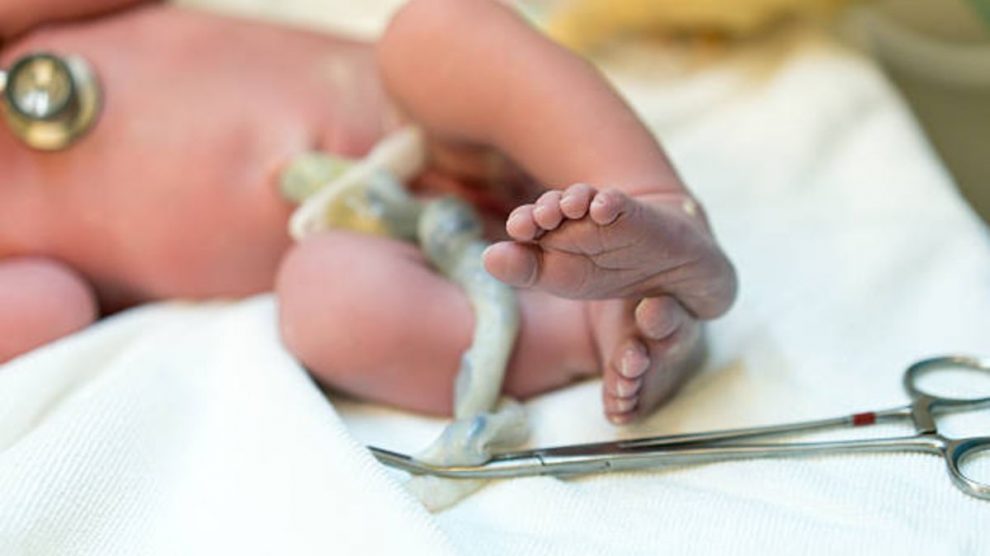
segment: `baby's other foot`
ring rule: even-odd
[[[714,240],[696,202],[683,195],[652,195],[633,198],[616,189],[598,190],[586,184],[576,184],[563,191],[552,190],[545,193],[534,203],[517,207],[507,219],[506,230],[513,241],[500,242],[490,247],[485,255],[485,267],[495,277],[513,286],[538,288],[563,297],[595,299],[673,295],[696,317],[706,319],[717,317],[726,311],[735,297],[736,282],[734,270]]]
[[[606,417],[614,424],[625,424],[646,416],[673,395],[700,364],[704,356],[703,332],[701,323],[693,317],[671,296],[664,296],[635,302],[631,300],[611,300],[591,303],[590,310],[591,327],[598,345],[603,371],[603,405]]]

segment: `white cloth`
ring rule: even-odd
[[[950,484],[941,459],[924,455],[890,454],[726,463],[692,468],[571,479],[533,478],[495,482],[448,512],[430,516],[402,488],[399,474],[380,468],[362,447],[366,442],[405,452],[421,449],[445,423],[364,403],[324,397],[279,345],[273,301],[263,297],[230,304],[167,304],[133,310],[0,368],[0,554],[445,554],[869,553],[892,554],[990,553],[990,503],[965,497]],[[702,70],[671,79],[672,60],[651,49],[627,51],[610,63],[611,73],[649,123],[658,130],[685,179],[704,201],[719,235],[740,270],[743,297],[729,316],[711,325],[712,356],[704,372],[672,403],[641,425],[617,431],[602,419],[597,381],[585,383],[528,402],[537,446],[823,417],[902,403],[901,371],[916,358],[945,352],[990,353],[990,242],[987,231],[962,201],[896,95],[872,64],[810,33],[744,49]],[[986,414],[943,423],[951,434],[990,434]]]

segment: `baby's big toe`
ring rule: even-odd
[[[655,341],[659,341],[669,337],[678,331],[681,326],[691,318],[681,304],[672,296],[658,296],[660,297],[647,298],[640,301],[635,310],[635,320],[639,331],[645,338]]]
[[[516,287],[529,287],[536,281],[538,274],[538,259],[531,246],[509,241],[492,244],[483,252],[483,264],[488,273],[497,279],[509,285]]]

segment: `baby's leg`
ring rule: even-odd
[[[494,245],[486,255],[486,267],[494,276],[517,287],[535,287],[564,297],[595,299],[673,294],[698,318],[712,318],[726,311],[735,296],[735,278],[732,268],[711,235],[699,206],[692,200],[651,133],[594,68],[536,32],[509,8],[492,0],[414,0],[398,13],[378,47],[384,83],[401,107],[435,134],[454,142],[490,144],[505,152],[542,183],[559,190],[577,183],[593,184],[545,194],[536,204],[518,207],[506,225],[513,240]]]
[[[415,246],[389,239],[340,231],[310,237],[295,247],[284,260],[276,284],[284,343],[321,382],[353,395],[418,411],[449,415],[452,409],[454,381],[463,353],[470,343],[474,317],[466,296],[460,288],[433,271]],[[539,292],[523,292],[520,297],[521,321],[520,334],[506,375],[505,392],[522,399],[561,386],[578,378],[596,373],[599,367],[586,316],[586,303],[558,298]]]
[[[73,270],[54,260],[38,257],[9,258],[0,262],[0,363],[66,335],[83,329],[97,319],[97,303],[91,287]]]
[[[595,311],[595,334],[605,374],[606,411],[618,422],[650,410],[696,365],[702,341],[698,320],[717,317],[729,308],[737,291],[734,271],[712,236],[701,210],[681,183],[653,136],[593,67],[540,36],[508,8],[490,0],[413,0],[395,19],[378,48],[384,80],[397,102],[414,118],[448,140],[495,145],[542,183],[558,189],[579,183],[593,183],[548,192],[535,203],[517,208],[506,225],[512,241],[495,244],[485,255],[486,269],[504,282],[573,298],[616,300],[606,304],[624,311]],[[626,384],[622,397],[608,391],[613,384]]]

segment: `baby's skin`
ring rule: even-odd
[[[682,185],[655,140],[592,67],[541,37],[505,6],[489,0],[415,0],[399,12],[377,46],[292,29],[151,5],[28,31],[6,45],[0,58],[4,67],[23,52],[39,50],[82,54],[97,68],[107,94],[103,115],[90,136],[63,153],[30,152],[5,130],[0,137],[0,362],[85,327],[100,315],[152,300],[243,296],[276,288],[284,343],[320,381],[346,393],[415,410],[449,415],[459,358],[470,341],[473,316],[464,293],[433,271],[412,244],[337,230],[292,245],[285,229],[292,207],[278,195],[278,172],[296,155],[314,149],[358,157],[395,124],[394,107],[431,136],[432,167],[416,184],[427,189],[459,189],[489,206],[513,207],[501,239],[484,254],[489,273],[520,290],[521,328],[506,376],[506,393],[525,398],[601,372],[605,414],[620,424],[648,413],[671,394],[697,364],[703,351],[702,322],[726,312],[735,295],[735,274],[713,238],[700,207]],[[546,192],[532,195],[526,187],[503,187],[508,175],[515,186],[538,184]]]

